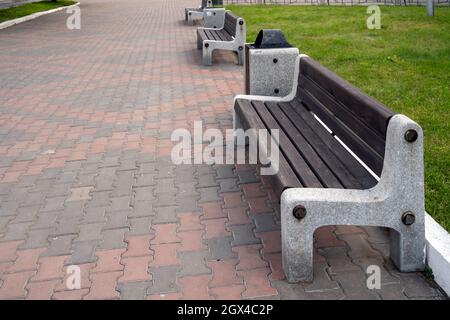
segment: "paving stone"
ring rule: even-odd
[[[218,165],[214,167],[215,171],[216,169],[217,179],[219,179],[236,178],[237,176],[234,171],[234,165]]]
[[[20,247],[20,249],[29,249],[46,247],[50,244],[49,243],[48,239],[50,234],[51,234],[53,229],[41,229],[37,230],[29,230],[27,234],[27,238],[25,242]]]
[[[348,253],[351,259],[355,259],[367,257],[374,257],[379,256],[378,252],[374,250],[366,240],[365,236],[360,234],[348,234],[346,235],[340,235],[339,238],[345,241],[349,245],[350,249]]]
[[[254,221],[256,227],[255,230],[256,233],[264,232],[280,230],[281,227],[275,223],[274,218],[272,213],[263,213],[259,214],[253,214],[249,217]]]
[[[254,171],[253,170],[250,170],[246,171],[237,171],[237,172],[239,179],[239,184],[254,183],[258,182],[260,181],[259,177],[256,176]]]
[[[422,275],[416,274],[413,277],[411,274],[407,274],[397,273],[400,277],[402,286],[403,286],[404,294],[409,298],[420,298],[439,297],[443,295],[435,286],[430,284]]]
[[[181,277],[192,275],[211,274],[211,270],[206,266],[206,261],[209,257],[209,251],[190,251],[188,252],[179,252],[179,256],[182,262],[181,264],[182,268],[178,274]]]
[[[372,244],[388,244],[389,242],[389,231],[387,228],[373,227],[365,227],[363,228],[367,235],[367,241]]]
[[[47,256],[52,256],[67,255],[71,254],[72,243],[76,237],[76,235],[68,234],[70,235],[63,235],[52,237],[49,238],[50,246],[49,244],[48,250],[43,253],[42,256],[46,257]]]
[[[207,244],[210,254],[210,260],[218,260],[233,259],[237,258],[237,253],[232,251],[231,246],[232,237],[218,237],[209,239],[205,240],[205,242]]]
[[[208,286],[211,276],[209,275],[196,275],[192,276],[188,276],[177,279],[182,289],[183,299],[190,300],[209,300],[214,298],[209,294]]]
[[[84,224],[80,225],[80,231],[78,237],[75,241],[84,241],[97,240],[101,240],[102,238],[102,230],[105,224],[103,223],[93,223],[91,224]]]
[[[214,173],[209,173],[211,174],[204,174],[199,176],[198,179],[198,183],[196,186],[197,190],[200,188],[215,187],[219,186],[219,184],[217,180],[216,182],[216,177]]]
[[[173,223],[177,223],[178,221],[177,214],[176,216],[176,211],[177,207],[175,206],[168,206],[166,207],[159,207],[155,208],[156,212],[155,218],[153,220],[153,224]]]
[[[129,228],[130,224],[128,218],[129,211],[112,211],[106,213],[107,222],[108,223],[104,224],[103,230],[113,229],[124,228]]]
[[[276,289],[272,287],[268,279],[268,276],[271,272],[269,268],[260,268],[256,269],[251,269],[240,271],[239,270],[238,275],[244,278],[246,289],[242,294],[242,297],[246,299],[253,298],[269,297],[277,295],[278,293]]]
[[[255,226],[252,224],[247,224],[243,225],[237,225],[229,226],[228,228],[231,232],[233,236],[233,240],[231,243],[232,246],[248,245],[255,244],[259,244],[261,243],[260,239],[255,237],[254,230]]]
[[[304,283],[303,285],[305,292],[314,292],[331,290],[340,289],[339,284],[331,279],[327,271],[329,265],[325,262],[315,262],[313,266],[314,270],[314,282],[310,283]]]
[[[78,234],[79,230],[80,218],[78,217],[59,217],[57,220],[55,227],[56,227],[50,234],[52,237],[66,235],[74,235]]]
[[[36,221],[40,206],[39,205],[35,205],[35,206],[26,207],[22,207],[17,209],[17,215],[16,213],[14,220],[13,218],[13,223],[28,222]],[[0,217],[0,229],[1,231],[2,222],[1,224],[2,219]]]
[[[125,228],[120,229],[102,230],[102,239],[98,248],[98,249],[103,250],[117,249],[124,248],[126,247],[126,243],[124,241],[124,234],[130,229],[126,228]]]
[[[151,201],[138,201],[140,202],[135,202],[133,203],[133,207],[129,215],[129,217],[137,218],[140,217],[146,217],[153,216],[155,215],[155,211],[153,207],[153,202]]]
[[[361,271],[360,267],[353,263],[352,263],[351,259],[347,256],[348,248],[342,247],[332,247],[328,248],[318,249],[319,254],[323,256],[326,260],[329,266],[328,273],[331,275],[341,272],[348,271]]]
[[[227,260],[221,260],[217,261],[211,260],[207,262],[208,267],[211,268],[213,276],[209,284],[210,287],[219,287],[236,285],[243,284],[243,279],[237,275],[236,267],[238,263],[238,259],[231,259]]]
[[[200,188],[196,189],[200,192],[200,198],[199,203],[202,203],[216,201],[221,201],[222,199],[218,194],[219,187],[207,187],[205,188]]]
[[[152,222],[153,218],[151,217],[143,217],[139,218],[129,218],[128,221],[130,225],[130,229],[129,230],[126,234],[126,236],[139,235],[145,235],[153,232],[151,228],[152,228]]]
[[[245,290],[245,286],[243,285],[232,285],[230,286],[218,287],[212,288],[208,291],[210,291],[210,295],[214,296],[215,299],[222,300],[238,300],[242,299],[242,294]]]
[[[100,273],[92,274],[91,277],[92,285],[89,292],[90,293],[83,297],[88,300],[92,299],[97,300],[116,299],[119,297],[119,293],[116,289],[117,279],[121,276],[121,272],[109,272],[107,273]]]
[[[120,263],[124,265],[124,271],[123,276],[120,277],[118,281],[119,283],[126,282],[147,281],[151,281],[151,275],[148,271],[149,267],[149,264],[153,257],[151,256],[142,256],[140,257],[127,257],[121,259]]]
[[[134,282],[120,283],[117,287],[117,291],[119,291],[120,295],[120,300],[143,300],[146,296],[146,295],[148,288],[152,286],[152,282],[141,281],[139,282]]]
[[[9,224],[6,232],[4,236],[1,240],[2,241],[27,240],[27,234],[28,230],[33,223],[31,222],[22,222],[24,223]]]
[[[303,288],[301,284],[292,284],[285,281],[272,281],[271,283],[272,287],[276,288],[282,300],[306,300],[309,298],[308,297]]]
[[[82,221],[83,224],[94,223],[107,222],[107,219],[105,215],[106,209],[108,207],[91,207],[87,208]]]
[[[176,200],[178,207],[177,212],[190,211],[192,211],[191,212],[200,210],[198,204],[200,197],[198,196],[182,196],[176,195]]]
[[[95,188],[92,186],[88,186],[90,187],[82,187],[74,188],[70,189],[71,194],[70,195],[66,200],[67,202],[76,201],[90,200],[91,199],[90,192]]]
[[[167,243],[165,244],[155,244],[150,247],[154,252],[154,258],[152,262],[151,260],[150,267],[157,267],[171,265],[179,265],[180,261],[178,257],[177,252],[182,245],[179,243]]]
[[[239,258],[239,262],[236,268],[238,270],[246,270],[258,268],[263,268],[268,267],[268,263],[262,259],[260,251],[262,247],[261,245],[247,245],[243,246],[233,247],[232,250],[237,253]]]
[[[95,251],[98,246],[99,240],[86,240],[84,241],[78,241],[73,243],[72,250],[72,254],[67,263],[68,265],[73,264],[77,264],[92,263],[97,261],[97,258],[95,254]]]
[[[227,179],[223,179],[219,180],[220,192],[222,193],[231,192],[235,192],[240,191],[240,188],[238,184],[237,183],[237,179],[233,178],[229,178]]]
[[[369,266],[376,266],[380,268],[381,274],[381,284],[384,285],[398,283],[400,282],[400,279],[390,274],[384,265],[384,260],[380,257],[367,257],[365,258],[353,259],[352,262],[357,265],[364,271],[367,273],[367,270]]]
[[[153,286],[147,289],[147,295],[157,294],[172,293],[180,291],[182,289],[177,285],[176,278],[176,273],[180,270],[180,266],[172,265],[173,266],[168,266],[153,268],[150,269],[150,273],[152,274]]]
[[[367,288],[365,280],[366,280],[365,274],[361,271],[354,271],[345,271],[332,275],[332,279],[338,282],[341,287],[346,295],[345,299],[354,300],[379,300],[380,296],[374,290],[370,290]]]

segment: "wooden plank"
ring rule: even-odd
[[[324,187],[323,185],[304,159],[292,143],[284,131],[278,124],[269,111],[264,103],[260,101],[252,101],[252,104],[267,128],[272,132],[273,129],[279,129],[279,135],[280,151],[282,152],[299,179],[305,187],[314,187],[319,188]]]
[[[387,125],[389,120],[395,113],[387,107],[375,100],[320,64],[309,57],[301,58],[301,65],[300,69],[302,74],[308,77],[349,109],[363,122],[369,127],[378,132],[384,139],[386,135]]]
[[[375,178],[336,140],[313,116],[299,100],[296,99],[290,102],[279,104],[281,109],[287,114],[291,121],[309,143],[316,151],[321,158],[330,168],[345,188],[360,189],[365,189],[373,187],[377,182]]]
[[[383,162],[383,157],[374,150],[363,140],[357,135],[344,123],[338,119],[313,96],[309,92],[300,86],[297,94],[304,104],[320,118],[354,153],[379,176],[381,173]]]
[[[279,172],[275,175],[269,176],[273,188],[275,192],[279,197],[281,194],[285,189],[293,187],[302,187],[303,185],[294,172],[287,161],[282,153],[280,151],[279,160]],[[262,121],[250,102],[244,99],[238,99],[234,107],[237,115],[244,129],[246,130],[250,128],[259,129],[267,129],[265,125]]]
[[[286,115],[280,108],[278,104],[274,102],[266,102],[266,106],[274,118],[289,138],[290,140],[315,174],[324,186],[330,188],[342,188],[343,186],[328,166],[318,155],[315,150],[303,136],[290,120],[290,114]]]
[[[300,82],[300,86],[306,90],[322,103],[318,106],[327,108],[334,116],[345,124],[351,127],[352,131],[365,141],[369,145],[379,154],[383,157],[385,148],[385,137],[378,132],[367,126],[365,122],[361,121],[358,117],[345,106],[338,101],[309,78],[301,75]]]

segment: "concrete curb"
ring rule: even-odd
[[[0,23],[0,30],[3,29],[13,26],[20,23],[35,19],[41,16],[56,12],[69,8],[80,5],[80,2],[78,2],[74,4],[69,6],[64,6],[49,10],[45,11],[38,12],[22,17]]]
[[[426,212],[425,215],[425,231],[427,247],[427,263],[433,272],[435,282],[444,290],[446,294],[450,296],[450,234]]]

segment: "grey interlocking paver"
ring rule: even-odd
[[[174,265],[170,265],[168,266],[154,268],[150,268],[150,272],[152,275],[153,284],[152,287],[148,288],[147,293],[148,295],[153,294],[158,294],[176,292],[181,291],[176,281],[176,273],[180,270],[180,266]]]
[[[255,244],[260,244],[261,242],[260,238],[255,237],[255,233],[254,232],[255,226],[252,224],[244,224],[242,225],[236,225],[228,226],[228,228],[231,232],[233,236],[233,240],[231,243],[232,246],[248,245]]]
[[[210,253],[210,259],[215,260],[235,259],[237,256],[236,252],[232,251],[231,247],[231,243],[234,239],[231,237],[217,237],[205,240],[207,245]]]
[[[180,277],[194,275],[207,274],[211,274],[211,269],[206,266],[206,262],[210,255],[209,251],[189,251],[187,252],[179,252],[179,256],[182,261],[182,267],[178,274]]]
[[[251,217],[255,224],[256,225],[255,232],[264,232],[269,231],[280,230],[280,225],[275,223],[274,217],[273,213],[259,213],[257,214],[252,214]]]
[[[143,281],[145,282],[131,282],[121,283],[117,286],[116,290],[119,291],[120,295],[120,300],[143,300],[146,296],[148,288],[152,287],[152,282],[147,282]]]
[[[99,247],[99,240],[89,240],[87,241],[81,241],[73,242],[72,249],[72,253],[70,257],[66,263],[66,265],[70,265],[74,264],[75,265],[96,262],[98,258],[95,254],[95,250]]]

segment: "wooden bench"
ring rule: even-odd
[[[278,172],[268,177],[275,192],[280,197],[281,213],[283,269],[289,282],[308,281],[313,280],[313,233],[319,227],[329,225],[387,226],[391,231],[391,258],[400,270],[406,272],[423,270],[425,257],[423,157],[423,135],[419,125],[405,116],[397,114],[350,84],[306,55],[299,55],[296,62],[292,89],[287,97],[280,97],[242,95],[235,98],[234,113],[234,126],[236,136],[244,134],[242,129],[265,129],[272,133],[277,130],[279,138],[279,149]]]
[[[246,27],[244,19],[236,16],[229,11],[226,11],[224,17],[223,28],[197,28],[197,48],[203,50],[203,65],[212,65],[212,52],[217,49],[224,50],[228,50],[236,52],[238,56],[238,64],[242,66],[244,59],[244,45],[246,37]]]
[[[195,20],[202,19],[203,17],[203,10],[209,7],[212,7],[212,0],[202,0],[201,4],[199,7],[195,8],[185,8],[185,20],[188,24],[189,25],[193,25]]]

